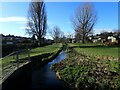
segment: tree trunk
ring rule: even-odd
[[[85,41],[83,37],[82,43],[85,44]]]
[[[38,37],[38,46],[41,46],[41,39],[42,38]]]
[[[82,42],[84,45],[85,41],[85,34],[83,34]]]

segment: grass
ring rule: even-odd
[[[118,61],[120,57],[119,53],[120,47],[114,46],[102,46],[98,44],[91,44],[93,43],[89,44],[81,44],[75,43],[77,44],[70,44],[70,47],[73,47],[76,52],[77,50],[77,52],[87,56],[90,56],[94,61],[94,58],[102,60],[100,61],[102,62],[106,64],[106,63],[110,65],[109,66],[111,69],[111,71],[118,72],[119,70],[119,61]]]
[[[33,49],[30,50],[30,57],[39,55],[47,53],[51,53],[56,52],[62,47],[62,44],[52,44],[54,45],[43,46],[45,47],[40,47]],[[3,59],[2,60],[2,65],[6,66],[8,64],[10,64],[8,63],[16,60],[15,57],[16,59],[16,55],[11,55],[13,56],[9,56]],[[18,54],[19,55],[19,59],[27,58],[28,56],[28,51],[25,51]]]
[[[54,44],[52,45],[45,46],[41,48],[39,48],[39,47],[31,50],[30,53],[31,53],[30,56],[34,56],[46,53],[52,53],[58,51],[62,46],[62,44]]]
[[[114,58],[116,58],[120,57],[118,54],[118,52],[120,49],[120,47],[114,47],[106,46],[102,46],[94,44],[70,44],[71,47],[76,47],[74,49],[78,52],[92,56],[108,56],[109,57],[110,56]]]
[[[111,57],[118,58],[118,47],[109,47],[93,44],[81,44],[75,43],[77,44],[69,44],[68,51],[68,53],[67,58],[59,63],[57,63],[51,66],[51,69],[56,71],[59,78],[60,79],[64,81],[70,85],[70,87],[76,90],[109,90],[113,89],[117,90],[120,89],[120,67],[119,69],[120,62],[113,60],[113,58],[99,58],[102,57]],[[110,59],[112,60],[109,60]]]
[[[91,43],[84,44],[82,43],[69,43],[69,46],[74,47],[78,46],[76,47],[83,46],[94,46],[99,45],[101,44]]]
[[[59,51],[62,46],[62,44],[58,43],[59,44],[54,44],[42,47],[35,48],[30,50],[30,57],[36,56],[48,53],[54,53],[50,56],[45,58],[49,58],[50,57],[57,52],[58,52],[58,49]],[[13,69],[17,66],[16,59],[16,55],[15,54],[4,58],[0,60],[0,67],[2,67],[3,75],[7,72],[9,72],[9,69]],[[18,53],[18,56],[20,60],[19,61],[18,65],[19,65],[23,64],[27,62],[28,55],[28,51],[23,51],[25,52]]]

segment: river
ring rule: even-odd
[[[57,57],[51,62],[50,62],[43,67],[37,70],[33,71],[32,76],[32,86],[33,90],[37,88],[42,89],[44,88],[46,90],[46,89],[50,90],[54,90],[52,89],[56,90],[61,89],[61,90],[65,89],[66,90],[64,86],[64,82],[57,79],[56,77],[56,73],[50,69],[50,66],[55,63],[59,63],[60,61],[65,59],[66,57],[67,56],[65,51],[61,51]]]

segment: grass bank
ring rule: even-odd
[[[98,52],[100,53],[97,53],[93,54],[92,52],[95,52],[93,51],[98,50],[98,45],[84,45],[86,44],[79,46],[81,45],[70,44],[70,46],[68,50],[68,54],[66,59],[57,64],[54,64],[51,68],[56,71],[58,78],[68,83],[72,89],[81,90],[107,90],[116,89],[114,90],[120,89],[120,67],[119,69],[120,62],[113,60],[109,60],[107,57],[104,61],[102,58],[99,58],[99,59],[95,57],[96,55],[101,56],[102,56],[101,52],[99,52],[100,50],[104,52],[105,54],[105,51],[109,57],[109,55],[117,58],[118,57],[112,54],[109,54],[113,52],[109,52],[108,54],[106,51],[109,50],[110,47],[107,49],[107,47],[99,47],[104,49],[103,50],[100,49]],[[89,53],[91,51],[87,51],[89,48],[94,49]],[[111,47],[112,48],[116,51],[115,47]],[[84,50],[87,49],[86,51]],[[117,51],[116,53],[118,54]]]
[[[40,47],[33,49],[30,51],[30,55],[31,57],[34,56],[43,54],[48,53],[54,53],[58,51],[62,46],[62,44],[61,43],[55,44],[54,42],[54,44],[42,47]]]
[[[40,67],[46,64],[54,59],[59,53],[62,49],[62,47],[63,49],[62,44],[53,44],[53,46],[45,47],[41,49],[39,48],[37,48],[31,51],[31,53],[33,53],[35,54],[32,54],[30,60],[31,58],[32,66],[36,66],[35,69],[37,66],[37,69],[40,65]],[[40,51],[43,53],[38,52]]]
[[[30,50],[30,58],[36,56],[48,53],[52,53],[53,54],[57,52],[62,46],[62,44],[58,43],[60,44],[54,44],[42,47],[35,48]],[[10,62],[12,62],[16,61],[16,56],[15,55],[11,55],[11,56],[5,58],[1,60],[2,66],[8,66],[6,65],[10,64]],[[22,60],[23,59],[25,61],[27,59],[28,55],[27,53],[29,52],[25,51],[24,52],[18,53],[19,59]],[[47,58],[47,57],[46,56],[46,58]]]
[[[36,65],[35,63],[38,62],[37,64],[42,65],[46,63],[52,59],[56,54],[57,56],[57,54],[62,48],[62,44],[61,43],[55,44],[54,44],[42,47],[35,48],[30,50],[30,56],[31,62],[33,62],[34,64],[31,65]],[[18,64],[16,61],[16,56],[14,55],[9,56],[0,60],[0,65],[2,68],[2,72],[0,72],[0,77],[1,79],[3,75],[3,77],[5,76],[11,71],[16,68],[22,66],[27,63],[28,63],[28,54],[27,54],[28,52],[26,51],[24,52],[18,53],[19,59]]]

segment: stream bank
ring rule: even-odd
[[[111,62],[106,60],[106,61],[100,59],[94,58],[91,57],[84,54],[81,53],[83,52],[78,52],[73,48],[75,47],[68,47],[68,49],[67,58],[59,63],[52,65],[52,70],[56,71],[60,80],[62,80],[67,83],[68,83],[71,89],[74,90],[115,90],[113,89],[118,90],[120,89],[120,76],[119,71],[113,71],[112,68],[116,68],[118,66],[118,62],[115,67],[115,64],[114,63],[114,67],[111,68]]]
[[[32,57],[31,60],[33,60],[29,63],[18,69],[5,80],[2,85],[2,90],[25,90],[23,89],[30,90],[47,90],[45,89],[50,90],[50,89],[55,90],[67,90],[67,87],[66,87],[64,82],[57,79],[56,76],[55,72],[53,71],[51,71],[50,67],[53,63],[57,63],[66,58],[66,52],[61,50],[64,48],[60,49],[53,57],[49,57],[51,58],[44,60],[41,64],[41,60],[37,61],[39,59],[41,59],[41,56],[36,57]],[[46,57],[46,55],[42,55],[45,57]]]

